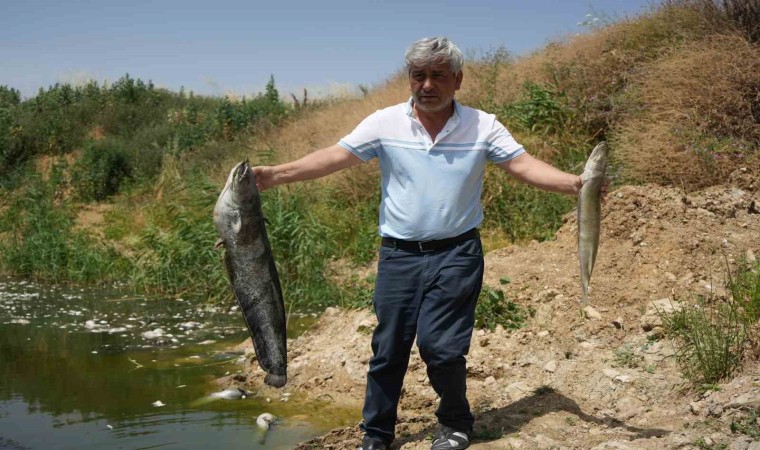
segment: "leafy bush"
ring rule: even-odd
[[[544,135],[551,134],[561,135],[572,131],[573,123],[575,119],[573,109],[569,107],[567,92],[543,86],[529,81],[524,84],[524,93],[523,98],[516,102],[502,107],[500,115],[528,131]]]
[[[74,166],[71,178],[72,185],[80,198],[86,201],[94,200],[101,201],[118,192],[124,181],[130,177],[132,172],[127,152],[123,144],[119,141],[110,139],[88,142],[85,146],[81,156]]]
[[[507,329],[518,329],[525,325],[526,317],[525,313],[519,305],[505,298],[504,292],[500,289],[494,289],[484,285],[479,297],[475,313],[475,327],[479,329],[484,328],[494,331],[498,324]]]

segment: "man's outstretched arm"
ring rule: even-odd
[[[256,177],[258,189],[262,191],[280,184],[316,179],[361,163],[362,160],[341,146],[337,144],[318,150],[294,161],[274,166],[256,166],[251,169]]]
[[[509,160],[496,165],[519,180],[543,190],[571,195],[578,195],[583,183],[581,176],[568,173],[560,170],[526,153]]]

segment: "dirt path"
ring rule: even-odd
[[[496,250],[486,255],[486,284],[504,290],[507,297],[534,313],[524,328],[514,331],[476,331],[468,361],[468,393],[476,417],[474,449],[646,449],[701,448],[760,449],[748,436],[730,431],[729,424],[740,419],[747,408],[760,406],[760,363],[747,360],[742,373],[704,396],[685,387],[670,341],[662,336],[652,304],[656,301],[692,301],[694,294],[724,295],[726,266],[760,251],[760,183],[755,175],[737,171],[728,185],[690,194],[655,186],[624,187],[611,193],[604,210],[603,233],[589,299],[599,317],[583,317],[580,313],[575,217],[571,213],[554,241]],[[347,311],[329,308],[314,328],[290,343],[289,389],[299,395],[359,408],[363,399],[365,374],[370,353],[370,335],[376,321],[369,311]],[[405,382],[394,448],[410,450],[430,448],[427,438],[433,428],[436,397],[427,380],[423,364],[415,350]],[[303,444],[299,448],[355,449],[362,435],[356,426],[341,428]],[[275,391],[261,385],[262,375],[255,362],[246,368],[247,387],[273,396]],[[512,281],[504,287],[498,281],[506,276]]]

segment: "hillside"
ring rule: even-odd
[[[486,283],[496,289],[505,276],[512,280],[505,288],[507,297],[535,313],[521,330],[476,331],[468,360],[468,394],[477,417],[474,449],[538,449],[561,448],[586,449],[758,448],[751,435],[730,431],[760,406],[760,367],[756,353],[749,353],[742,372],[702,393],[685,380],[674,356],[676,349],[654,310],[673,303],[694,304],[696,296],[712,293],[718,299],[726,299],[726,266],[760,252],[760,215],[754,205],[759,201],[760,176],[737,170],[726,185],[690,193],[658,186],[624,186],[612,192],[604,208],[600,250],[593,277],[591,303],[600,317],[580,317],[575,215],[569,213],[555,240],[494,250],[486,255]],[[299,397],[361,407],[374,316],[368,311],[329,309],[314,328],[289,343],[289,392]],[[395,449],[426,449],[433,425],[436,398],[415,347],[401,402]],[[301,445],[299,449],[355,449],[361,438],[358,427],[341,428]],[[264,397],[278,398],[279,392],[262,384],[263,376],[249,347],[246,368],[234,378]],[[749,429],[757,433],[760,429],[753,423]]]

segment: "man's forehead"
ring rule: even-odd
[[[450,65],[447,61],[443,63],[438,63],[426,65],[412,65],[410,68],[410,72],[422,72],[451,71]]]

